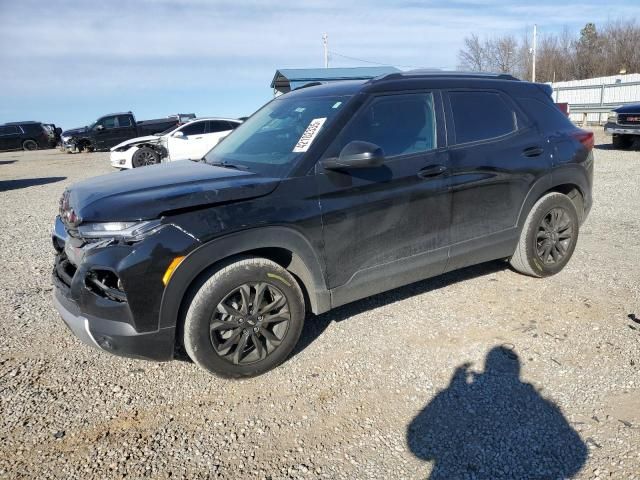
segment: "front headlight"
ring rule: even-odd
[[[611,123],[618,123],[618,114],[616,113],[612,113],[608,118],[608,122]]]
[[[136,222],[115,222],[91,223],[81,224],[78,228],[79,235],[85,238],[116,238],[128,241],[138,241],[159,230],[164,226],[159,219],[155,220]]]

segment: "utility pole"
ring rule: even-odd
[[[532,58],[532,82],[536,82],[536,60],[537,38],[537,26],[538,25],[534,24],[533,29],[533,37]]]
[[[328,46],[328,36],[325,32],[322,36],[324,53],[324,66],[325,68],[329,68]]]

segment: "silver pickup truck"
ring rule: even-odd
[[[609,117],[607,122],[604,127],[606,133],[612,135],[612,140],[614,148],[626,149],[631,147],[636,139],[640,139],[640,103],[634,103],[625,105],[613,110],[613,114]]]

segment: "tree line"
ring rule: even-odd
[[[598,29],[594,23],[587,23],[576,36],[567,26],[559,33],[543,33],[538,35],[536,58],[536,82],[545,82],[574,80],[613,75],[621,73],[640,73],[640,25],[633,19],[608,22],[602,29]],[[464,38],[464,46],[459,52],[459,69],[513,74],[518,78],[530,80],[532,72],[532,41],[531,31],[521,38],[511,35],[481,38],[475,33]]]

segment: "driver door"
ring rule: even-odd
[[[443,109],[440,92],[425,91],[407,94],[385,94],[375,96],[362,106],[329,148],[322,158],[335,158],[350,141],[365,141],[381,146],[386,156],[382,166],[339,170],[325,170],[320,161],[316,167],[316,178],[322,217],[327,275],[335,306],[444,272],[448,256],[451,198],[449,190],[448,155],[445,146]]]

